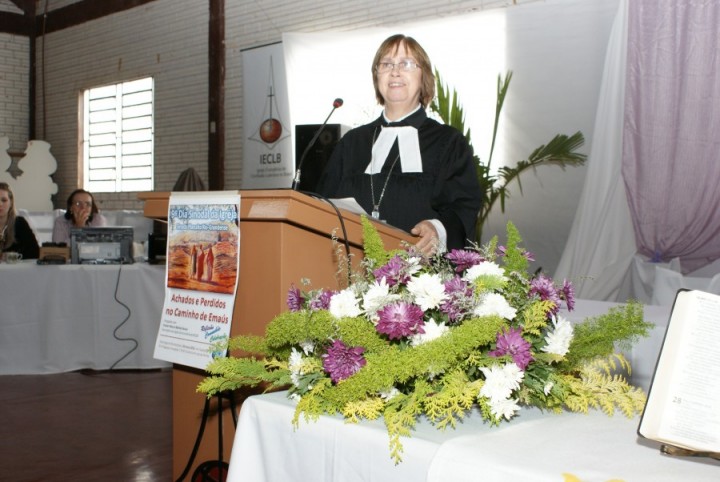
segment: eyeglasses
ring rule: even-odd
[[[86,201],[77,201],[73,203],[75,207],[81,208],[83,207],[88,208],[92,206],[92,202]]]
[[[393,70],[397,67],[399,71],[409,72],[415,70],[419,67],[418,63],[413,60],[406,59],[396,63],[388,62],[379,62],[376,67],[376,71],[379,73],[385,73],[389,72]]]

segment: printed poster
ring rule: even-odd
[[[167,262],[165,299],[154,354],[154,358],[203,370],[214,357],[223,356],[224,352],[212,352],[217,344],[229,339],[238,280],[240,253],[240,227],[239,222],[240,196],[239,192],[188,192],[171,194],[168,211]]]

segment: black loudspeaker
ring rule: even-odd
[[[301,167],[301,174],[298,189],[302,191],[315,192],[316,187],[322,173],[336,145],[344,133],[342,124],[327,124],[320,134],[313,146],[311,146],[305,158]],[[295,145],[296,149],[295,158],[296,163],[300,163],[300,158],[310,142],[322,124],[314,124],[310,125],[295,125]]]

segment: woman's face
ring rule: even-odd
[[[0,218],[6,218],[11,210],[12,208],[12,201],[10,197],[10,193],[6,190],[0,189]]]
[[[83,214],[85,219],[89,216],[92,210],[92,197],[87,193],[76,193],[73,197],[70,209],[73,216],[77,219]]]
[[[386,72],[377,72],[378,89],[385,102],[386,109],[391,112],[403,115],[418,105],[422,84],[422,71],[419,67],[411,71],[406,71],[402,70],[396,66],[396,67]],[[396,64],[404,60],[417,61],[406,49],[404,43],[400,43],[397,52],[389,51],[379,61]]]

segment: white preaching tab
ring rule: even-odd
[[[364,173],[372,175],[380,172],[395,141],[397,138],[399,148],[401,168],[403,173],[423,173],[422,164],[419,146],[419,142],[417,129],[411,126],[402,126],[398,127],[383,127],[372,149],[372,159]]]

